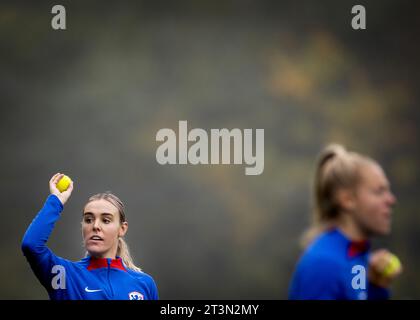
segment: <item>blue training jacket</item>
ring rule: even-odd
[[[298,261],[289,289],[289,299],[298,300],[370,300],[389,299],[389,293],[388,289],[376,286],[368,282],[367,278],[368,268],[369,244],[367,241],[363,242],[351,242],[340,230],[336,228],[322,233],[306,250]]]
[[[50,195],[44,205],[27,230],[22,241],[22,250],[36,276],[47,291],[51,300],[148,300],[158,300],[158,294],[156,285],[152,277],[145,273],[132,270],[127,268],[119,256],[115,259],[87,257],[77,262],[70,261],[57,256],[45,245],[63,209],[61,201],[54,195]]]

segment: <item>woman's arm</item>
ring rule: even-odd
[[[52,268],[57,264],[59,260],[46,245],[47,242],[57,220],[58,220],[63,209],[63,205],[69,198],[73,189],[73,184],[71,183],[68,189],[61,194],[56,187],[56,183],[60,180],[63,175],[58,173],[50,179],[50,190],[51,194],[47,199],[43,207],[39,212],[28,228],[23,238],[21,246],[22,250],[35,274],[43,285],[49,285],[49,280],[52,274]]]
[[[57,220],[58,220],[63,209],[63,206],[59,199],[54,195],[50,195],[47,199],[42,209],[41,209],[28,228],[23,238],[22,245],[22,250],[26,256],[37,257],[41,260],[48,250],[46,244]]]

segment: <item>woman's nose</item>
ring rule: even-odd
[[[397,200],[395,196],[392,192],[389,192],[388,199],[389,204],[392,205],[396,205],[394,204],[398,201]]]
[[[99,230],[100,229],[100,225],[99,221],[95,221],[93,225],[93,229],[95,230]]]

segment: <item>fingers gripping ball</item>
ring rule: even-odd
[[[391,256],[388,263],[384,269],[382,273],[384,276],[389,277],[391,276],[399,270],[400,270],[401,266],[401,263],[397,256],[391,254]]]
[[[67,190],[72,180],[67,176],[65,174],[58,182],[56,185],[57,189],[61,192],[63,192]]]

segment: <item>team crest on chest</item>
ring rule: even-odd
[[[140,292],[133,291],[128,294],[130,300],[144,300],[144,298],[143,294],[139,293]]]

